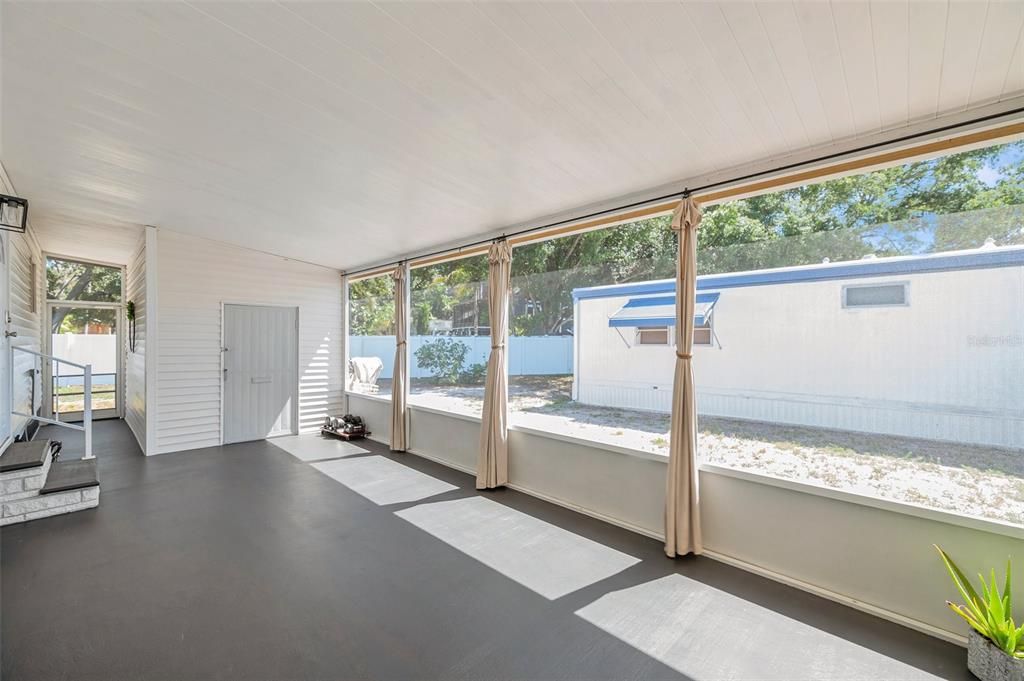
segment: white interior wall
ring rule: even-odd
[[[941,513],[910,514],[898,511],[898,504],[870,505],[796,486],[744,479],[708,466],[700,471],[704,538],[708,555],[955,641],[967,633],[961,622],[945,607],[945,600],[956,595],[932,544],[939,544],[954,556],[968,575],[1005,564],[1007,556],[1024,565],[1024,530],[996,533],[946,520]],[[653,456],[635,456],[512,427],[509,439],[510,487],[656,538],[662,538],[666,461]],[[467,472],[475,470],[479,420],[411,407],[411,452]],[[385,401],[349,393],[349,411],[364,416],[376,439],[386,442],[390,405]],[[1024,587],[1018,582],[1015,598],[1024,599]]]
[[[43,304],[42,294],[44,265],[40,246],[30,225],[26,234],[9,233],[8,269],[10,290],[11,330],[18,334],[11,340],[13,346],[27,348],[34,351],[41,351],[42,314]],[[42,403],[42,390],[39,360],[24,353],[14,353],[14,361],[12,369],[13,395],[13,410],[29,413],[39,408]],[[17,195],[8,176],[0,164],[0,193]],[[25,428],[28,418],[13,416],[11,420],[11,431],[15,436]]]
[[[124,412],[125,421],[134,434],[142,451],[146,452],[146,331],[147,327],[146,248],[146,232],[140,235],[137,249],[128,262],[126,270],[125,292],[126,302],[133,302],[135,306],[135,341],[134,350],[130,346],[129,336],[131,325],[126,316],[123,338],[124,350],[125,407]]]
[[[155,304],[157,331],[150,327],[150,340],[157,339],[157,351],[150,342],[148,362],[156,361],[157,372],[148,389],[150,413],[157,409],[147,453],[162,453],[221,444],[221,305],[229,303],[299,306],[299,428],[302,432],[316,429],[326,414],[339,412],[343,393],[342,352],[342,292],[339,271],[165,230],[157,230],[156,280],[159,297]]]

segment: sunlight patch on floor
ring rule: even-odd
[[[886,656],[758,605],[678,574],[610,593],[577,611],[577,615],[617,638],[696,681],[719,679],[750,679],[786,681],[821,679],[855,681],[866,679],[885,679],[895,681],[925,681],[939,678]]]
[[[447,483],[381,456],[373,456],[313,463],[312,466],[362,496],[379,505],[413,502],[432,496],[457,489],[454,485]]]
[[[611,576],[637,563],[638,559],[483,497],[472,497],[458,500],[423,504],[397,512],[398,516],[518,583],[550,599],[555,599]]]
[[[365,454],[369,451],[352,443],[333,438],[329,438],[316,434],[303,434],[274,438],[268,441],[304,462],[321,461],[340,458],[357,454]]]

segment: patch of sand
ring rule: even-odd
[[[755,473],[1024,526],[1024,451],[1002,449],[873,434],[700,416],[698,446],[702,461]],[[584,405],[571,400],[571,377],[512,377],[510,384],[511,423],[667,456],[669,431],[668,414]],[[411,403],[479,417],[482,410],[483,386],[439,386],[413,380]]]

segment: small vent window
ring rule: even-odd
[[[857,286],[848,286],[843,289],[843,306],[847,308],[893,306],[903,306],[908,304],[907,287],[906,283]]]

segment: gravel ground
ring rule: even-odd
[[[702,461],[761,474],[1016,524],[1024,526],[1024,451],[962,445],[925,440],[702,416],[699,420],[698,448]],[[666,414],[584,405],[571,401],[571,376],[510,377],[511,423],[555,431],[597,441],[667,456],[669,419]],[[413,380],[411,402],[459,413],[479,415],[482,408],[483,386],[439,386],[423,380]],[[381,393],[389,394],[389,382],[381,382]]]

